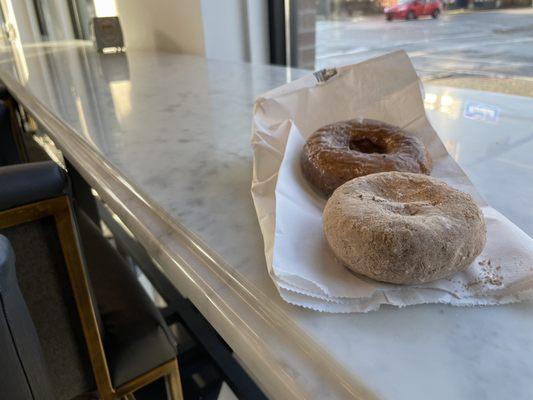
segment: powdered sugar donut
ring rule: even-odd
[[[346,266],[355,272],[379,281],[400,284],[418,284],[436,280],[466,269],[481,252],[486,242],[486,226],[480,209],[469,195],[453,188],[441,181],[425,175],[400,172],[385,172],[356,178],[339,187],[328,200],[323,213],[323,228],[327,242],[334,253]]]

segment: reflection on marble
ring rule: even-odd
[[[378,396],[390,399],[473,399],[528,398],[533,391],[533,315],[530,304],[480,308],[460,308],[432,305],[399,309],[388,307],[368,314],[334,315],[317,313],[283,303],[267,274],[261,236],[250,196],[251,166],[250,132],[252,103],[256,96],[287,81],[286,69],[267,66],[255,66],[160,53],[128,52],[119,60],[95,53],[87,43],[27,48],[25,58],[30,78],[18,88],[10,53],[0,56],[0,78],[47,124],[53,138],[69,157],[76,157],[77,166],[133,231],[172,280],[191,299],[231,346],[265,391],[275,398],[341,398]],[[493,205],[527,230],[531,229],[533,216],[520,208],[519,214],[511,215],[518,202],[533,200],[533,195],[502,169],[497,174],[494,169],[502,159],[525,166],[521,173],[533,165],[525,158],[531,130],[523,99],[501,99],[502,114],[497,126],[483,127],[479,122],[436,108],[428,113],[433,124],[478,187]],[[501,131],[503,144],[517,152],[496,152],[486,145],[484,134],[495,138]],[[450,91],[451,101],[487,100],[485,93]],[[497,188],[496,182],[514,187],[513,198],[506,201]],[[292,70],[292,79],[306,72]],[[432,90],[439,97],[441,88]],[[45,107],[54,117],[46,116]]]
[[[426,99],[436,99],[431,104],[425,103],[429,119],[437,130],[451,155],[459,162],[474,184],[490,204],[504,214],[533,238],[533,183],[533,160],[531,156],[533,149],[533,98],[437,86],[426,85],[425,89]],[[447,99],[448,106],[442,107],[443,99]]]

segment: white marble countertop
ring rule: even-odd
[[[458,308],[449,306],[429,305],[400,309],[388,307],[366,314],[333,315],[314,312],[283,303],[267,273],[261,236],[250,194],[251,166],[250,128],[252,103],[256,96],[306,72],[217,61],[170,54],[141,52],[110,55],[96,54],[88,44],[80,42],[30,47],[16,53],[5,51],[0,55],[0,79],[32,115],[141,242],[173,283],[192,301],[234,350],[237,357],[271,398],[502,399],[526,399],[533,398],[533,308],[531,303],[494,307]],[[519,184],[519,179],[532,179],[533,128],[530,99],[426,85],[429,118],[447,146],[489,201],[532,236],[533,232],[532,186]],[[472,120],[463,116],[468,101],[500,109],[497,120]]]

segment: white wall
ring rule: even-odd
[[[267,0],[115,0],[125,38],[126,47],[132,49],[150,49],[200,55],[210,58],[238,61],[248,61],[265,64],[269,63],[268,22]]]
[[[116,0],[118,13],[125,38],[126,47],[132,49],[155,50],[175,52],[200,55],[204,55],[204,37],[200,2],[196,0]]]
[[[205,51],[206,57],[220,59],[238,61],[250,61],[256,63],[269,63],[268,32],[268,18],[267,1],[263,0],[201,0],[201,6],[203,21],[203,28],[205,43]]]
[[[252,63],[261,64],[270,64],[269,39],[268,10],[268,2],[261,0],[247,0],[247,9],[249,41],[250,57],[249,61]]]
[[[246,0],[201,0],[201,5],[203,20],[203,29],[205,41],[205,52],[207,57],[211,58],[244,61],[249,58],[248,47],[248,27],[246,21]]]
[[[269,62],[268,25],[267,0],[115,0],[117,10],[125,37],[126,47],[132,49],[149,49],[199,55],[211,58],[239,61],[248,61],[265,64]],[[22,43],[32,43],[40,40],[34,8],[33,0],[0,0],[0,4],[4,10],[11,8],[16,18]],[[45,5],[51,40],[71,39],[73,34],[66,3],[46,0]],[[112,0],[99,0],[105,5]],[[61,3],[66,7],[57,7]]]

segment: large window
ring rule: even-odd
[[[533,9],[531,0],[292,0],[283,2],[271,0],[271,3],[281,5],[290,17],[286,28],[288,64],[300,68],[319,69],[357,62],[399,49],[405,50],[411,58],[420,76],[424,78],[454,74],[474,74],[478,76],[533,77]]]
[[[23,44],[45,41],[60,41],[78,39],[87,40],[91,39],[91,22],[94,17],[112,16],[117,15],[115,0],[1,0],[0,5],[2,17],[8,16],[1,31],[12,39],[18,35]]]
[[[487,75],[533,76],[533,23],[533,9],[529,0],[354,0],[319,0],[317,4],[316,39],[316,68],[355,62],[398,49],[403,49],[407,51],[420,75],[424,76],[447,73],[471,73]]]

